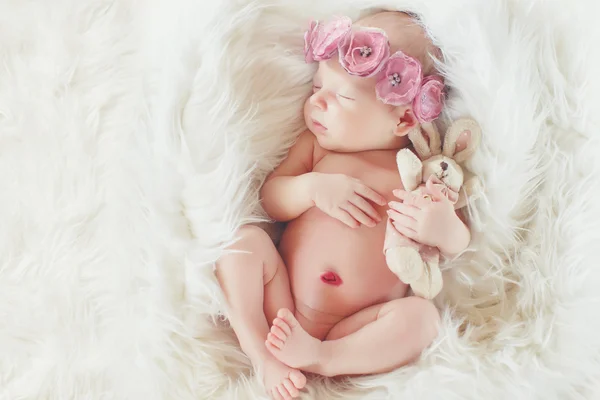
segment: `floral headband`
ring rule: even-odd
[[[437,118],[442,111],[444,96],[444,84],[442,78],[437,75],[423,76],[420,62],[399,50],[390,56],[389,39],[382,29],[362,27],[353,29],[351,19],[347,17],[338,17],[322,25],[317,21],[312,21],[304,36],[305,42],[304,47],[305,61],[309,63],[328,60],[338,53],[339,62],[350,75],[365,77],[377,76],[376,91],[377,98],[387,104],[398,106],[412,103],[414,114],[420,123],[429,122]]]

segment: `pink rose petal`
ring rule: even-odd
[[[442,110],[443,106],[444,95],[443,91],[445,86],[441,77],[436,75],[432,75],[425,78],[422,83],[421,87],[414,100],[413,107],[413,112],[420,123],[433,121],[435,119],[439,116]]]
[[[318,21],[311,20],[309,25],[309,29],[305,32],[304,37],[304,47],[305,63],[311,63],[316,60],[314,60],[313,51],[313,43],[315,40],[317,32],[319,25]]]
[[[376,28],[363,28],[354,31],[339,42],[339,61],[346,71],[352,75],[364,77],[370,77],[375,75],[380,72],[389,56],[389,44],[387,36],[384,31]]]
[[[338,48],[338,42],[346,36],[351,31],[352,21],[349,17],[337,17],[322,25],[316,30],[316,34],[312,43],[312,48],[313,52],[312,56],[315,61],[322,61],[330,59],[334,55]]]
[[[386,104],[395,105],[402,105],[409,104],[414,98],[418,91],[421,84],[422,78],[421,66],[419,61],[407,55],[401,51],[397,51],[388,59],[383,72],[380,76],[376,85],[376,93],[378,98]]]

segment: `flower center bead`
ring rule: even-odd
[[[392,86],[396,86],[400,84],[401,83],[401,79],[399,74],[397,73],[395,73],[389,76],[390,85],[391,84]]]
[[[360,53],[362,57],[367,57],[371,55],[372,51],[372,49],[371,48],[367,46],[363,46],[360,50]]]

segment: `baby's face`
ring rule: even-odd
[[[306,102],[304,108],[304,115],[307,126],[316,137],[321,147],[330,150],[342,152],[352,152],[393,148],[398,139],[394,132],[398,119],[394,111],[395,107],[387,105],[377,99],[375,89],[376,79],[352,76],[345,71],[339,63],[337,57],[320,63],[318,69],[313,79],[313,93]]]

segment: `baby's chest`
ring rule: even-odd
[[[395,189],[402,188],[401,179],[395,161],[395,157],[383,156],[378,158],[371,155],[363,156],[359,154],[328,154],[321,159],[313,169],[316,172],[336,174],[344,174],[358,179],[387,198],[392,198],[391,192]]]

